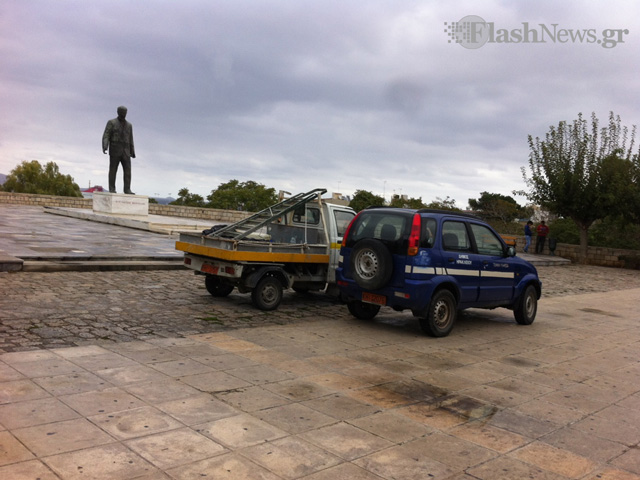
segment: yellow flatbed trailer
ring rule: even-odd
[[[287,199],[244,220],[202,234],[182,233],[176,243],[176,249],[184,252],[184,265],[205,277],[205,285],[210,294],[216,297],[223,297],[230,294],[235,288],[241,293],[251,292],[252,301],[257,308],[264,310],[273,310],[280,304],[284,289],[290,288],[302,292],[327,289],[335,284],[335,270],[337,266],[342,235],[355,213],[350,207],[331,203],[320,198],[325,189],[317,189]]]

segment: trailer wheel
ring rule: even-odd
[[[228,295],[233,291],[234,287],[233,285],[223,282],[218,276],[212,275],[206,275],[205,280],[205,285],[207,290],[212,296],[217,297],[224,297]]]
[[[275,277],[268,275],[266,275],[257,283],[251,294],[252,302],[256,308],[265,311],[275,310],[281,302],[283,295],[283,287],[281,282]]]

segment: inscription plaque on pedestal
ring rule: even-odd
[[[135,215],[148,216],[148,197],[139,195],[93,192],[93,213],[99,213],[114,214]]]

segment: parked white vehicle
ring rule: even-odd
[[[228,296],[236,287],[241,294],[251,292],[253,305],[262,310],[275,310],[281,302],[284,289],[291,288],[299,292],[322,290],[337,294],[336,275],[342,236],[356,213],[349,207],[332,203],[330,199],[321,199],[326,189],[314,189],[282,200],[278,203],[239,222],[214,228],[201,234],[181,233],[175,248],[184,252],[184,265],[199,274],[204,274],[206,288],[211,295],[218,297]]]

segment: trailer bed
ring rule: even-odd
[[[325,244],[285,243],[277,243],[259,240],[233,240],[219,237],[188,233],[181,233],[179,239],[176,243],[176,249],[186,253],[233,262],[288,263],[329,263],[329,246]]]

